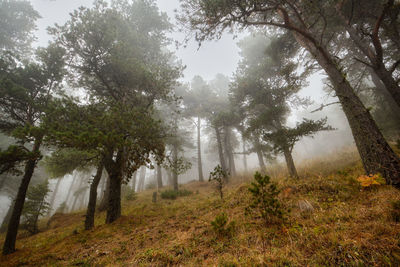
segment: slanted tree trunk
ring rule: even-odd
[[[348,121],[365,170],[367,174],[374,174],[381,173],[388,184],[400,189],[400,160],[385,140],[380,130],[369,112],[365,107],[354,91],[340,67],[325,48],[320,46],[317,41],[310,36],[306,37],[298,33],[294,32],[295,37],[301,45],[311,53],[330,78]]]
[[[3,247],[3,255],[11,254],[11,253],[15,252],[15,246],[17,234],[20,222],[20,219],[24,204],[28,187],[34,172],[34,170],[40,157],[40,147],[42,143],[43,136],[38,136],[35,141],[33,147],[32,152],[34,156],[27,161],[25,166],[24,175],[18,190],[13,209],[8,226],[6,236]]]
[[[62,178],[58,178],[57,181],[55,188],[50,201],[50,208],[54,209],[53,208],[53,207],[55,200],[57,194],[59,189],[60,183],[61,185]]]
[[[295,178],[299,178],[294,162],[291,151],[287,148],[285,148],[284,151],[284,155],[287,166],[287,167],[290,177]]]
[[[174,164],[172,173],[173,187],[174,191],[178,191],[179,190],[178,185],[178,168],[177,164],[178,158],[178,149],[177,145],[173,145],[172,151],[173,163]]]
[[[100,182],[103,170],[104,167],[102,162],[98,165],[96,173],[93,179],[92,183],[90,187],[89,199],[86,216],[85,221],[85,229],[88,230],[92,229],[94,226],[94,218],[96,206],[97,196],[97,190],[99,183]]]
[[[157,189],[161,189],[163,187],[162,178],[162,170],[161,165],[157,164]]]
[[[214,128],[215,130],[217,141],[218,151],[221,168],[226,172],[228,171],[226,166],[226,162],[224,156],[222,143],[220,130],[219,129],[216,125]]]
[[[197,122],[197,147],[198,165],[198,169],[199,181],[202,182],[204,181],[203,170],[202,161],[201,144],[201,119],[202,118],[198,117]]]

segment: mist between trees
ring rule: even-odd
[[[0,0],[0,131],[0,192],[3,203],[8,203],[9,209],[3,209],[2,231],[7,232],[2,254],[14,253],[18,228],[27,225],[37,232],[36,222],[40,217],[86,209],[85,230],[93,229],[95,212],[106,211],[106,223],[112,223],[121,216],[121,199],[147,189],[158,191],[167,186],[178,192],[180,184],[195,180],[206,182],[211,171],[219,164],[226,183],[237,174],[258,170],[265,174],[271,165],[281,161],[286,167],[289,178],[300,179],[296,166],[301,160],[321,155],[354,144],[358,151],[366,174],[381,174],[389,185],[400,188],[400,159],[391,147],[399,138],[400,128],[399,3],[395,1],[253,1],[181,0],[177,13],[177,25],[173,25],[166,14],[160,11],[154,1],[94,1],[93,6],[76,9],[63,24],[49,25],[48,32],[52,39],[46,47],[34,48],[36,21],[41,17],[28,1]],[[215,77],[209,80],[196,76],[188,80],[183,77],[184,65],[171,49],[172,40],[168,34],[175,27],[182,29],[187,36],[201,43],[221,37],[224,32],[250,33],[238,42],[240,61],[233,76],[215,73]],[[324,88],[315,88],[328,96],[323,103],[315,103],[300,93],[316,78],[324,80]],[[24,207],[32,199],[29,213]],[[32,197],[44,193],[40,199]],[[32,210],[37,211],[37,216],[32,216]]]

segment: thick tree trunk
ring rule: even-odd
[[[37,157],[30,159],[26,162],[24,173],[14,204],[14,207],[10,219],[6,236],[3,247],[3,255],[11,254],[11,253],[15,252],[15,246],[17,234],[20,222],[20,219],[24,204],[28,187],[34,172],[34,170],[38,161],[39,157]],[[32,151],[33,154],[40,154],[40,147],[43,139],[42,135],[36,138]]]
[[[178,149],[177,145],[174,145],[172,149],[173,163],[174,164],[172,173],[173,187],[174,190],[177,191],[179,190],[178,185],[178,168],[177,164],[178,158]]]
[[[58,178],[57,181],[55,188],[50,201],[50,208],[53,209],[54,209],[53,204],[54,206],[55,199],[59,189],[60,183],[61,185],[62,178]]]
[[[202,161],[201,144],[201,119],[202,118],[198,117],[197,122],[197,147],[198,165],[198,169],[199,181],[202,182],[204,181],[203,170]]]
[[[121,183],[122,179],[121,175],[119,171],[116,171],[116,172],[109,174],[110,182],[109,192],[108,203],[106,219],[106,223],[109,224],[113,222],[118,219],[121,215]]]
[[[393,185],[400,190],[400,160],[385,140],[381,132],[369,112],[362,103],[347,80],[345,74],[343,74],[338,64],[333,60],[328,52],[322,47],[315,45],[317,42],[306,38],[302,35],[294,33],[295,37],[303,47],[307,49],[314,57],[330,78],[348,121],[365,170],[367,174],[374,174],[381,173],[385,178],[387,183]]]
[[[214,127],[216,135],[217,141],[218,151],[220,163],[222,169],[226,172],[228,172],[226,165],[226,163],[223,152],[223,148],[222,143],[220,129],[219,131],[218,127]]]
[[[292,154],[289,149],[286,148],[284,151],[284,155],[287,166],[287,167],[290,177],[295,178],[299,178],[294,162],[292,155]]]
[[[88,230],[92,229],[94,226],[94,218],[96,206],[97,196],[97,189],[102,176],[103,168],[104,168],[103,163],[100,163],[97,168],[97,171],[93,179],[92,183],[90,187],[89,199],[86,216],[85,221],[85,229]]]
[[[161,165],[157,164],[157,189],[161,189],[163,187],[162,176],[162,170]]]

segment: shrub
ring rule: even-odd
[[[122,194],[125,199],[125,200],[130,201],[136,200],[137,199],[137,195],[134,189],[128,186],[123,186],[122,190]]]
[[[182,197],[191,195],[194,192],[184,189],[182,190],[177,190],[179,191],[171,190],[166,190],[162,192],[161,193],[161,198],[164,199],[169,199],[174,200],[178,197]]]
[[[284,215],[287,211],[281,204],[277,197],[280,192],[277,188],[277,184],[270,181],[270,177],[266,175],[262,176],[259,172],[256,172],[254,176],[256,182],[252,182],[249,188],[252,197],[252,201],[250,205],[246,208],[246,213],[258,213],[267,225],[274,221],[278,221],[283,222],[285,219]]]
[[[220,165],[217,165],[214,169],[210,174],[209,178],[209,182],[215,181],[216,183],[216,188],[221,198],[222,200],[223,198],[223,192],[224,180],[228,179],[227,178],[227,174],[226,171],[224,171]]]
[[[232,221],[228,224],[228,218],[226,214],[224,213],[220,213],[222,214],[217,215],[214,221],[211,222],[212,227],[215,232],[218,236],[228,237],[232,237],[235,231],[235,223],[236,222]]]
[[[400,222],[400,200],[398,200],[391,203],[391,206],[392,204],[391,215],[392,219],[396,222]]]
[[[360,184],[362,187],[366,188],[376,186],[383,185],[386,183],[383,177],[379,174],[374,174],[376,175],[364,175],[357,178],[357,180]]]

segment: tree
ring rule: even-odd
[[[227,29],[237,27],[241,28],[252,27],[264,29],[272,27],[291,32],[297,41],[314,59],[328,76],[350,125],[365,171],[369,174],[381,173],[385,178],[387,183],[400,189],[400,159],[387,143],[368,110],[355,93],[346,76],[345,70],[341,68],[340,59],[336,54],[332,53],[332,42],[335,38],[334,31],[326,32],[330,25],[337,25],[335,19],[335,10],[331,8],[330,1],[301,1],[260,1],[188,0],[181,0],[182,6],[179,19],[182,24],[190,27],[191,31],[196,33],[196,39],[201,42],[207,39],[217,38]]]
[[[14,137],[18,140],[17,147],[11,147],[6,151],[1,154],[9,153],[11,149],[19,153],[13,154],[15,156],[15,162],[20,164],[25,163],[24,174],[16,198],[12,215],[10,221],[6,238],[3,249],[3,254],[8,254],[15,251],[15,241],[19,225],[19,221],[24,203],[27,189],[37,163],[41,157],[40,148],[42,144],[45,133],[45,129],[41,127],[42,119],[52,98],[52,93],[60,87],[64,72],[64,50],[52,44],[45,48],[39,48],[36,52],[36,56],[35,61],[25,61],[22,65],[17,63],[15,58],[0,58],[0,108],[2,115],[0,118],[0,130],[4,133]],[[9,164],[9,162],[1,161],[0,165],[4,166]]]
[[[93,101],[94,112],[91,121],[98,116],[105,118],[102,122],[97,123],[97,136],[87,131],[94,125],[84,122],[88,128],[78,127],[83,132],[75,131],[77,136],[84,134],[94,138],[92,143],[74,143],[82,149],[87,145],[92,149],[96,149],[103,155],[104,166],[110,178],[108,205],[106,222],[110,223],[116,220],[121,214],[121,184],[132,176],[133,172],[149,161],[152,153],[162,158],[164,150],[162,128],[160,123],[153,118],[153,106],[155,101],[166,98],[180,73],[181,67],[174,64],[171,55],[164,48],[168,42],[164,32],[171,27],[165,15],[159,12],[153,1],[123,1],[113,2],[110,7],[105,1],[96,1],[93,8],[81,8],[70,15],[71,19],[63,26],[56,26],[50,30],[60,44],[68,51],[68,55],[71,61],[70,68],[77,86],[84,88]]]
[[[40,217],[45,215],[49,212],[50,208],[50,203],[46,201],[46,197],[50,191],[48,187],[48,181],[45,182],[32,187],[28,190],[27,195],[27,199],[24,206],[23,210],[22,215],[24,219],[24,225],[28,231],[32,234],[38,233],[38,226],[37,224]]]
[[[34,9],[29,1],[21,0],[0,0],[0,34],[1,38],[0,43],[0,49],[2,52],[6,51],[10,51],[19,56],[26,56],[31,50],[31,44],[35,39],[33,32],[36,30],[36,20],[40,18],[39,13]]]

